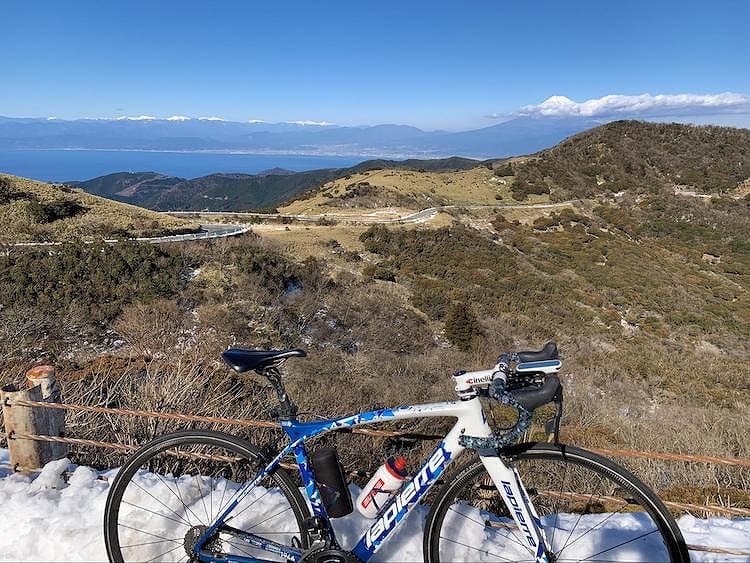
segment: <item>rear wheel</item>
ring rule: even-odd
[[[138,450],[119,471],[111,487],[105,510],[105,544],[110,561],[199,561],[194,549],[195,543],[226,508],[245,491],[246,486],[266,465],[264,458],[253,446],[232,436],[217,432],[192,430],[163,436]],[[307,505],[291,477],[281,468],[266,476],[242,499],[226,520],[226,525],[262,538],[261,544],[305,547],[306,539],[302,533],[303,523],[310,515]],[[284,560],[288,559],[240,539],[238,535],[222,530],[209,539],[204,548],[217,558],[228,555],[235,555],[266,560]]]
[[[538,514],[555,562],[582,561],[608,561],[689,562],[687,547],[672,516],[654,493],[632,474],[608,459],[574,447],[539,443],[516,446],[505,455],[517,469],[531,501]],[[438,494],[427,517],[424,549],[425,561],[535,561],[535,556],[509,512],[505,503],[479,459],[463,466]]]

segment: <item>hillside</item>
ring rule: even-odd
[[[284,170],[271,170],[258,174],[215,174],[193,179],[184,179],[151,172],[127,173],[116,173],[80,182],[67,182],[88,192],[156,210],[190,210],[237,211],[272,208],[305,192],[337,178],[367,170],[401,168],[431,170],[461,170],[477,166],[479,161],[454,157],[446,159],[397,161],[377,160],[366,161],[349,168],[324,169],[301,172],[292,172]]]
[[[76,403],[92,397],[125,407],[266,419],[268,414],[267,390],[255,379],[238,379],[217,362],[218,353],[230,345],[306,348],[308,358],[289,362],[288,388],[303,412],[325,416],[389,405],[444,400],[453,396],[450,374],[458,368],[477,369],[490,366],[500,351],[536,346],[551,338],[559,341],[565,372],[564,441],[582,445],[750,457],[750,216],[745,187],[731,186],[744,169],[732,173],[726,188],[712,189],[713,173],[741,154],[744,132],[729,129],[711,130],[717,141],[708,146],[692,128],[678,128],[692,141],[672,146],[663,139],[651,153],[625,160],[622,137],[641,143],[657,142],[660,125],[625,123],[597,129],[538,155],[449,171],[375,166],[338,176],[281,209],[290,213],[331,214],[323,220],[287,217],[253,225],[253,232],[232,239],[169,245],[68,245],[54,253],[27,248],[0,257],[0,367],[5,373],[21,375],[31,361],[41,358],[60,366],[65,399]],[[630,461],[630,465],[667,500],[722,503],[750,509],[746,474],[718,467]],[[397,450],[416,460],[430,451],[428,444],[340,436],[335,443],[347,467],[372,468]],[[563,165],[564,151],[570,151],[575,183],[521,199],[513,199],[517,178],[541,163]],[[113,441],[124,435],[145,439],[154,430],[143,421],[104,419],[75,429],[84,437]],[[599,184],[600,194],[579,188],[629,164],[646,167],[657,187],[645,182],[612,193]],[[389,216],[440,203],[453,206],[409,224],[365,225],[338,220],[338,214]],[[705,175],[680,192],[667,183],[668,174],[694,169],[694,157],[703,151]],[[97,466],[116,466],[120,457],[74,449],[74,460]],[[589,165],[574,155],[589,145],[611,157]],[[543,440],[546,412],[540,412],[531,438]],[[404,428],[434,432],[444,423],[433,420]],[[554,203],[566,188],[575,200]],[[273,442],[272,434],[258,433],[252,439]],[[718,140],[739,138],[720,149]],[[178,427],[165,422],[160,432]]]
[[[0,223],[3,227],[0,231],[0,243],[44,241],[57,241],[77,239],[122,238],[185,233],[196,230],[197,226],[188,221],[167,216],[134,206],[115,202],[60,185],[53,185],[18,177],[0,174]]]
[[[515,158],[509,162],[495,161],[497,189],[512,186],[512,197],[520,201],[535,195],[557,201],[623,192],[634,194],[681,190],[698,191],[705,194],[739,193],[750,184],[750,130],[721,127],[621,121],[597,127],[571,137],[553,147],[527,157]],[[491,203],[495,194],[487,190],[476,202],[471,184],[477,182],[474,176],[464,184],[465,174],[450,180],[450,174],[423,176],[424,182],[416,180],[425,173],[464,171],[494,162],[453,157],[446,159],[392,161],[370,159],[352,167],[296,172],[270,170],[260,174],[215,174],[199,178],[185,179],[150,172],[113,174],[71,184],[95,194],[158,210],[192,210],[235,211],[276,208],[285,201],[309,199],[327,194],[336,198],[348,185],[357,186],[358,196],[365,190],[371,195],[374,188],[362,184],[370,173],[382,170],[394,172],[380,175],[381,199],[366,203],[360,198],[363,207],[383,207],[422,208],[445,203]],[[395,177],[411,177],[405,182],[422,193],[419,198],[405,197]],[[429,190],[450,181],[453,185],[442,195]],[[343,206],[357,206],[358,202],[348,201]],[[331,199],[326,205],[342,207]]]
[[[673,192],[675,188],[694,190],[707,194],[730,193],[750,177],[750,130],[725,127],[651,123],[632,121],[618,121],[580,133],[514,167],[515,178],[514,191],[521,196],[528,193],[552,193],[555,199],[581,198],[606,193],[616,193],[624,190],[634,193],[655,193],[663,189]]]

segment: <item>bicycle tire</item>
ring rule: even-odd
[[[665,560],[675,563],[689,563],[688,550],[675,520],[661,501],[647,486],[630,472],[608,459],[576,447],[543,443],[531,443],[514,446],[502,452],[502,456],[516,465],[533,505],[538,512],[553,551],[560,547],[554,559],[559,562],[568,560],[559,556],[577,543],[575,561],[602,560],[599,556],[614,549],[631,552],[627,560],[632,562],[632,554],[638,546],[637,541],[650,541],[649,545],[657,544],[648,535],[658,532],[661,537]],[[534,560],[533,555],[523,553],[524,560],[509,554],[521,552],[519,538],[513,531],[516,527],[505,508],[505,516],[485,520],[488,510],[472,506],[461,513],[456,507],[466,506],[453,503],[463,494],[480,506],[498,506],[498,513],[505,505],[480,460],[476,459],[461,465],[436,495],[426,521],[423,547],[425,562],[456,560],[457,554],[464,550],[463,560],[488,560],[493,555],[502,561]],[[611,538],[619,529],[612,526],[618,522],[612,519],[618,514],[628,520],[645,521],[648,514],[655,530],[629,540],[616,539],[614,547],[593,543],[594,538],[601,539],[606,532]],[[568,493],[564,485],[583,480],[580,476],[584,469],[616,485],[609,497],[591,492],[583,506],[577,493]],[[524,471],[542,483],[545,477],[552,478],[556,475],[539,468],[546,462],[566,468],[563,480],[563,494],[547,489],[537,489],[524,476]],[[457,514],[475,522],[471,527],[453,515],[454,522],[462,522],[454,527],[466,536],[475,536],[462,542],[445,537],[452,524],[446,524],[446,516],[451,509]],[[628,507],[628,512],[606,513],[607,502],[611,505],[621,503]],[[567,498],[578,512],[562,512],[556,505]],[[554,521],[550,522],[552,515],[540,512],[548,495],[552,500],[546,500],[550,507],[555,506]],[[585,519],[584,527],[598,520],[598,524],[583,530],[579,536],[573,537],[575,527]],[[574,521],[573,529],[565,531],[565,542],[561,546],[563,533],[555,540],[555,532]],[[641,553],[644,561],[654,561],[655,552],[643,546]],[[493,537],[502,547],[490,550],[486,543]],[[466,494],[472,484],[483,482],[484,489],[477,488]],[[644,512],[636,514],[632,503],[637,501]],[[580,541],[598,528],[599,533],[585,541]],[[477,524],[483,526],[483,535],[477,535]],[[569,473],[571,466],[577,473],[571,478]],[[493,528],[506,531],[494,533]]]
[[[248,442],[220,432],[197,430],[189,430],[162,436],[142,447],[129,457],[114,479],[106,502],[104,524],[105,544],[109,560],[115,562],[176,559],[190,561],[200,560],[188,551],[189,533],[196,534],[223,510],[243,486],[242,479],[250,479],[268,462],[259,450]],[[304,521],[311,516],[308,506],[291,476],[282,468],[277,468],[262,481],[270,486],[260,497],[252,494],[254,501],[246,506],[240,505],[231,514],[245,513],[244,520],[255,513],[248,509],[270,494],[267,505],[272,499],[276,507],[282,496],[289,506],[282,511],[291,510],[294,516],[277,525],[292,528],[287,532],[262,532],[266,535],[282,534],[297,538],[302,549],[307,548],[307,539],[302,532]],[[243,555],[251,555],[246,544],[216,539],[212,549],[228,550]],[[130,543],[135,530],[145,541],[139,544]],[[246,524],[256,533],[257,524]],[[128,545],[122,544],[121,539],[128,537]],[[164,499],[156,498],[160,491],[164,493]],[[279,513],[265,520],[272,520],[283,513]],[[264,505],[256,505],[256,512]],[[184,535],[173,535],[184,530]],[[221,499],[215,503],[220,491]],[[280,540],[278,535],[270,539]],[[162,517],[157,523],[155,516]],[[227,476],[238,477],[236,481]],[[163,553],[165,547],[171,548]]]

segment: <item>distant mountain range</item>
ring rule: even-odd
[[[678,124],[660,124],[632,121],[617,121],[577,134],[552,147],[537,153],[532,158],[512,162],[513,192],[520,200],[529,194],[550,193],[557,199],[582,198],[605,192],[643,192],[671,189],[678,185],[703,192],[728,192],[750,181],[750,130],[711,126],[694,126]],[[85,181],[67,183],[93,194],[157,210],[192,210],[237,211],[272,208],[332,180],[368,170],[401,168],[430,171],[463,170],[494,162],[453,157],[443,159],[369,160],[348,168],[331,168],[299,172],[274,168],[258,174],[213,174],[191,180],[152,172],[115,173]]]
[[[193,119],[178,117],[160,119],[145,117],[138,118],[64,120],[49,118],[18,118],[0,117],[0,149],[83,149],[241,152],[278,154],[339,155],[393,158],[432,158],[456,155],[479,158],[491,158],[531,153],[552,145],[573,134],[598,125],[602,122],[580,117],[517,117],[490,127],[461,132],[425,131],[412,126],[391,124],[355,127],[298,122],[294,123],[234,122],[215,119]]]
[[[124,172],[111,174],[84,181],[72,181],[65,184],[81,188],[92,194],[157,210],[191,210],[236,211],[268,209],[337,178],[363,171],[384,168],[408,168],[418,170],[443,171],[468,169],[481,165],[482,161],[454,157],[445,159],[391,161],[387,160],[369,160],[348,168],[334,168],[297,172],[280,169],[272,169],[256,174],[215,174],[192,179],[188,179],[151,172]]]

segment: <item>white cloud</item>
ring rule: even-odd
[[[246,122],[252,124],[263,123],[267,123],[267,121],[260,119],[251,119]]]
[[[174,115],[167,118],[166,117],[167,121],[186,121],[191,120],[191,118],[186,116],[176,115]]]
[[[541,116],[619,117],[701,115],[750,113],[750,95],[726,92],[717,94],[665,94],[653,95],[646,93],[639,95],[609,95],[599,98],[576,102],[564,96],[552,96],[540,104],[523,106],[514,115]],[[498,114],[493,114],[497,118],[502,117]]]
[[[223,118],[214,116],[209,116],[211,117],[199,117],[198,119],[202,121],[227,121]]]

